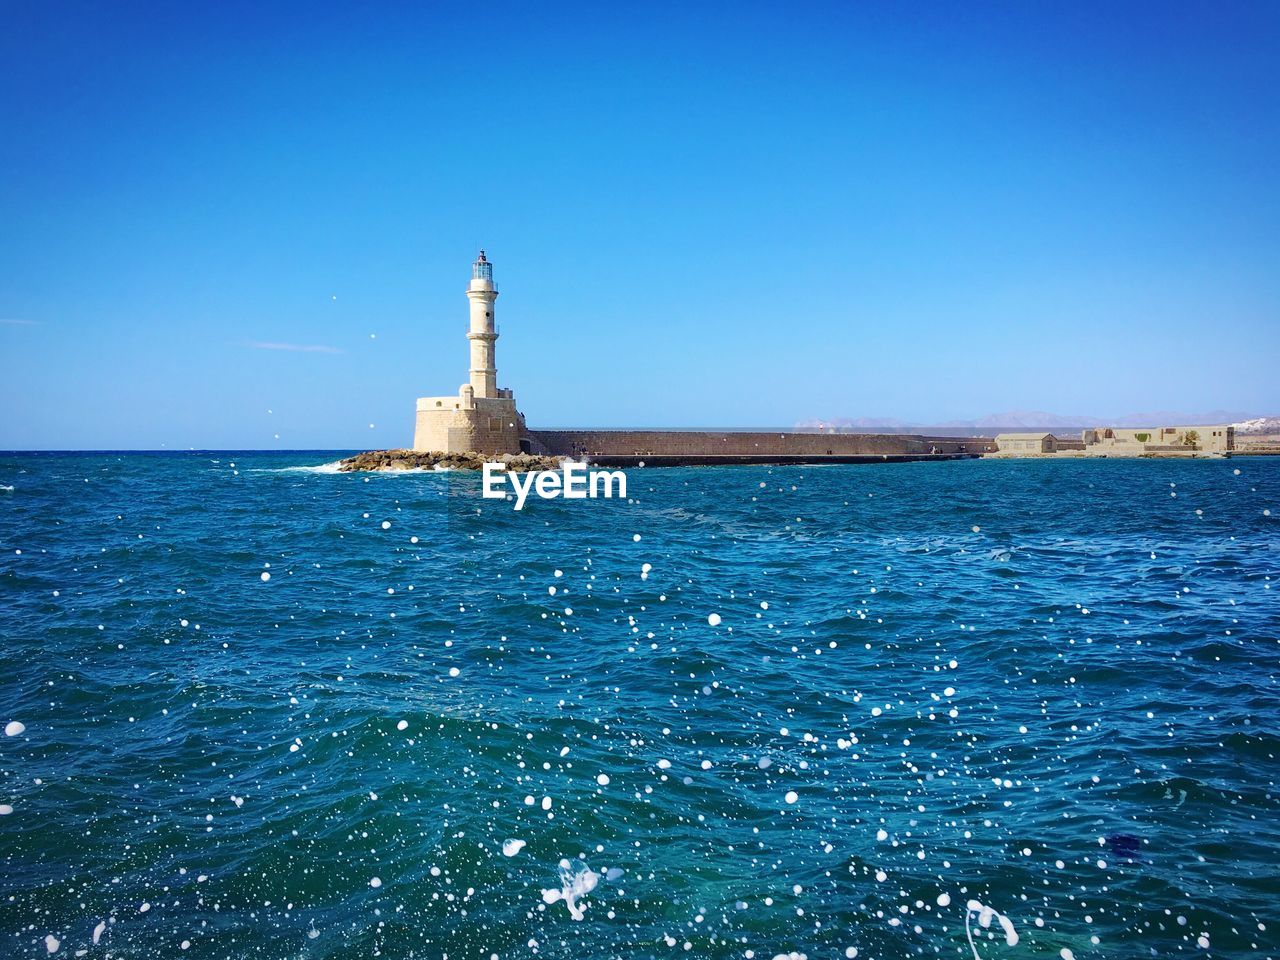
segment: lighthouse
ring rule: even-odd
[[[469,381],[461,386],[456,396],[418,398],[415,431],[413,450],[423,452],[505,454],[516,454],[528,448],[524,420],[517,410],[512,390],[498,387],[495,350],[498,335],[494,317],[494,307],[498,294],[493,277],[493,266],[482,249],[471,267],[471,278],[466,291],[469,304],[469,323],[467,331],[470,358]]]
[[[495,345],[498,337],[494,319],[494,305],[498,294],[493,281],[493,268],[482,249],[472,265],[472,276],[467,292],[470,303],[470,326],[467,336],[470,343],[470,383],[475,397],[488,398],[497,396]]]

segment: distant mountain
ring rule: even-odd
[[[1162,411],[1129,414],[1111,421],[1098,421],[1109,425],[1127,427],[1144,426],[1212,424],[1230,424],[1250,418],[1253,414],[1236,411],[1213,410],[1208,412],[1193,413]]]
[[[1001,413],[991,414],[972,420],[962,420],[946,421],[936,426],[961,427],[976,429],[1021,427],[1032,428],[1079,428],[1100,422],[1096,417],[1083,415],[1064,416],[1042,411],[1009,411]]]
[[[898,432],[911,429],[944,428],[951,430],[972,430],[979,433],[1002,429],[1009,430],[1018,429],[1077,430],[1083,427],[1096,426],[1130,427],[1183,425],[1234,424],[1239,432],[1256,433],[1280,432],[1280,417],[1257,417],[1237,411],[1216,410],[1205,413],[1190,413],[1170,411],[1136,413],[1110,417],[1091,415],[1061,415],[1043,411],[1015,411],[990,414],[973,419],[957,419],[931,423],[872,417],[819,419],[813,418],[796,423],[796,429],[821,429],[847,432],[885,430]]]

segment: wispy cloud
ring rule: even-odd
[[[0,318],[0,325],[19,325],[23,326],[32,325],[37,325],[38,321],[22,319],[8,318]]]
[[[326,345],[312,345],[288,343],[251,341],[246,345],[255,349],[311,353],[320,353],[337,354],[343,352],[338,348]]]

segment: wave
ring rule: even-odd
[[[251,468],[246,472],[255,473],[288,473],[293,472],[319,474],[336,474],[340,472],[341,461],[334,462],[318,465],[309,465],[274,468]]]
[[[340,460],[324,464],[270,468],[250,468],[247,473],[283,473],[332,474],[342,473]],[[416,475],[454,472],[454,468],[437,464],[432,467],[421,467],[387,470],[351,471],[353,473],[365,476],[379,476]]]

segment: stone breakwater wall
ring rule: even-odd
[[[776,432],[619,430],[529,430],[526,435],[534,452],[548,455],[596,458],[654,458],[655,463],[671,458],[685,462],[712,463],[723,457],[725,462],[819,462],[845,459],[912,458],[974,456],[995,451],[994,441],[988,438],[933,437],[905,434],[839,434]]]

